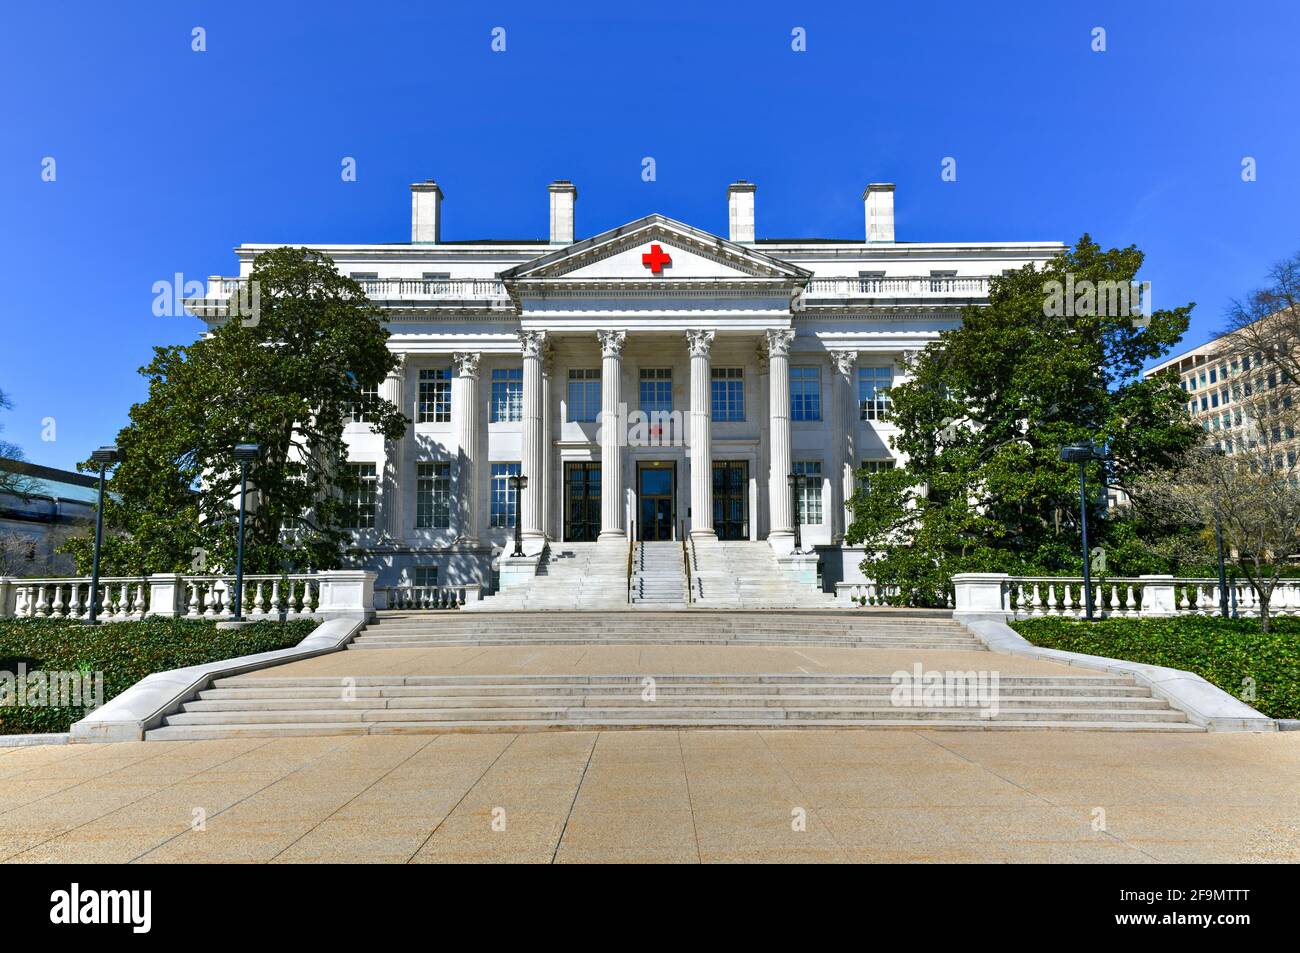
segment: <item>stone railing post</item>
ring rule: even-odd
[[[474,584],[466,584],[464,587],[464,599],[465,603],[482,601],[483,597],[481,584],[476,583]]]
[[[0,577],[0,618],[6,618],[13,617],[16,613],[17,590],[14,584],[15,580],[9,577]]]
[[[375,597],[374,586],[378,574],[365,570],[333,570],[316,573],[314,578],[318,585],[318,603],[316,615],[326,619],[344,617],[367,617],[373,614]]]
[[[954,588],[954,618],[964,615],[995,615],[1005,618],[1011,614],[1004,596],[1005,585],[1010,577],[1005,573],[961,573],[953,575],[952,581]]]
[[[1139,577],[1142,587],[1142,602],[1140,612],[1140,617],[1168,617],[1177,614],[1174,579],[1173,575],[1143,575]]]
[[[186,587],[180,573],[156,573],[147,577],[150,595],[147,616],[152,617],[156,616],[174,618],[185,614],[187,607]]]

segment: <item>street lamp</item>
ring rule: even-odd
[[[92,564],[92,573],[89,597],[89,616],[86,624],[97,625],[99,568],[102,540],[102,529],[105,488],[105,476],[107,467],[121,459],[121,454],[115,445],[101,447],[92,452],[91,460],[99,465],[98,496]]]
[[[801,527],[801,522],[799,510],[799,502],[808,477],[804,474],[791,472],[788,476],[788,483],[791,489],[791,496],[793,520],[794,542],[794,552],[802,552]]]
[[[1093,621],[1093,602],[1091,586],[1087,529],[1087,508],[1086,465],[1090,462],[1104,459],[1104,450],[1096,446],[1090,441],[1083,442],[1067,446],[1061,449],[1060,458],[1062,462],[1078,464],[1080,477],[1080,512],[1082,536],[1083,578],[1086,617],[1088,621]]]
[[[520,474],[512,474],[507,479],[513,491],[515,507],[514,538],[514,551],[511,558],[525,556],[522,547],[521,492],[527,485],[528,480],[527,476]]]
[[[245,511],[247,468],[249,464],[258,458],[260,451],[259,444],[244,443],[234,446],[233,455],[240,465],[240,482],[239,515],[237,538],[236,573],[233,613],[234,621],[242,621],[242,611],[243,551],[245,535]]]

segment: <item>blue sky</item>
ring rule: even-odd
[[[725,185],[739,177],[756,181],[759,237],[862,236],[861,188],[869,181],[895,181],[900,240],[1072,240],[1085,230],[1105,245],[1139,245],[1158,307],[1197,301],[1189,345],[1220,329],[1228,300],[1261,283],[1269,263],[1300,250],[1300,108],[1299,5],[1292,3],[1073,3],[619,4],[514,4],[169,2],[6,4],[0,28],[0,262],[6,290],[0,338],[0,386],[16,404],[0,421],[33,462],[69,467],[114,435],[146,388],[137,371],[157,344],[191,341],[201,327],[194,318],[152,316],[153,283],[179,272],[192,279],[234,271],[237,242],[400,242],[409,238],[409,182],[435,177],[446,192],[444,238],[546,237],[546,182],[565,177],[577,182],[580,237],[655,211],[726,234]],[[941,161],[957,159],[957,182],[940,181]],[[644,156],[657,159],[657,182],[641,181]],[[357,182],[342,182],[339,163],[356,158]],[[1240,179],[1245,155],[1257,160],[1257,182]],[[807,52],[790,50],[794,27],[807,30]],[[207,52],[190,50],[195,26],[206,29]],[[489,49],[496,26],[506,28],[506,52]],[[1106,28],[1106,52],[1089,49],[1096,26]],[[46,156],[57,161],[55,182],[40,178]],[[54,418],[54,440],[41,439],[45,418]]]

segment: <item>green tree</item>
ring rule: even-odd
[[[345,494],[357,488],[347,466],[343,429],[352,407],[364,404],[370,427],[390,440],[402,436],[408,421],[391,402],[363,395],[363,388],[376,388],[398,361],[385,345],[388,335],[380,314],[355,281],[338,273],[331,259],[309,249],[281,248],[258,255],[250,277],[259,293],[257,313],[225,320],[193,345],[157,347],[152,361],[140,371],[149,379],[149,398],[131,408],[129,424],[117,435],[122,458],[112,475],[104,519],[115,531],[106,535],[102,569],[111,574],[229,569],[234,565],[239,474],[231,449],[240,442],[258,442],[262,455],[249,469],[249,514],[246,530],[245,565],[248,572],[337,567],[347,543]],[[86,533],[67,544],[83,571],[89,566],[92,536]]]
[[[1085,234],[1073,247],[1038,270],[1031,265],[993,279],[988,306],[966,308],[962,324],[920,352],[908,368],[913,378],[891,389],[892,418],[900,430],[893,447],[906,456],[906,466],[871,475],[871,490],[854,496],[847,542],[868,548],[864,571],[877,581],[898,585],[906,598],[928,605],[940,599],[952,573],[966,571],[1051,572],[1080,571],[1077,467],[1059,462],[1060,447],[1088,439],[1107,449],[1108,463],[1088,466],[1091,488],[1100,492],[1105,482],[1123,489],[1148,472],[1176,461],[1201,436],[1183,411],[1184,394],[1167,378],[1142,379],[1143,363],[1166,354],[1185,331],[1192,305],[1137,316],[1106,292],[1130,287],[1144,260],[1137,248],[1103,250]],[[1090,544],[1104,546],[1103,501],[1099,492],[1089,502]]]

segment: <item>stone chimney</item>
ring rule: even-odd
[[[728,187],[729,215],[729,237],[732,242],[743,243],[753,243],[755,239],[755,184],[740,179]]]
[[[550,202],[550,234],[549,239],[552,244],[572,244],[575,237],[575,209],[578,189],[568,180],[556,180],[548,186]]]
[[[894,195],[895,185],[891,183],[870,183],[863,194],[865,213],[865,242],[895,242],[894,207]]]
[[[443,195],[438,185],[433,180],[412,184],[411,243],[440,243],[441,207]]]

